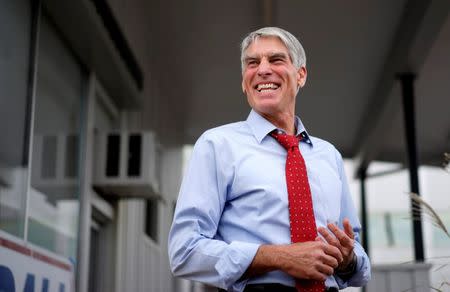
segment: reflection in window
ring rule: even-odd
[[[28,240],[56,253],[75,258],[79,201],[79,151],[80,121],[83,91],[83,70],[63,42],[45,14],[43,14],[41,26],[34,122],[31,182],[28,229]]]
[[[386,236],[387,240],[387,244],[390,248],[391,247],[395,245],[395,240],[392,225],[392,218],[391,213],[387,212],[385,212],[384,215],[384,221]]]
[[[411,232],[411,222],[409,212],[384,212],[382,213],[371,213],[369,219],[370,225],[369,234],[371,243],[375,247],[402,248],[410,247],[413,243],[413,240]]]
[[[22,238],[24,234],[24,225],[28,172],[28,144],[25,138],[29,121],[27,117],[27,96],[28,80],[31,18],[30,1],[20,0],[13,1],[0,1],[0,54],[0,132],[3,136],[0,140],[0,230],[10,233]]]

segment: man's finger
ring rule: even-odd
[[[327,225],[329,226],[328,227],[333,233],[337,238],[339,240],[340,244],[344,246],[349,247],[353,246],[353,239],[352,239],[342,230],[338,228],[335,224],[331,223]]]
[[[327,244],[325,245],[324,245],[323,249],[326,254],[331,256],[335,258],[338,262],[339,263],[341,263],[343,260],[343,256],[341,251],[336,247],[332,245],[328,244]]]
[[[320,271],[316,270],[314,271],[312,271],[308,279],[320,281],[325,281],[328,275]]]
[[[346,234],[352,239],[354,239],[354,235],[353,228],[349,220],[350,219],[345,218],[343,222],[344,229]]]
[[[318,230],[319,232],[328,243],[333,245],[337,247],[338,248],[340,248],[340,243],[337,238],[333,235],[326,229],[322,227],[319,227]]]
[[[340,263],[339,263],[337,259],[331,256],[327,255],[325,255],[322,260],[323,263],[333,268],[333,269],[338,267]]]
[[[318,264],[317,267],[317,269],[319,272],[328,276],[332,275],[334,272],[334,268],[331,267],[331,266],[324,264]]]

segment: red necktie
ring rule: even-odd
[[[297,137],[292,135],[282,134],[278,134],[273,131],[270,135],[276,139],[287,151],[287,156],[285,170],[288,195],[290,220],[291,242],[294,243],[299,242],[314,241],[317,236],[317,231],[313,209],[313,204],[307,174],[305,163],[298,146],[301,137]],[[323,292],[325,288],[324,282],[320,281],[307,280],[297,279],[296,283],[297,291],[318,292]]]

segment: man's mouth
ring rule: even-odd
[[[256,90],[260,92],[267,92],[269,91],[278,89],[280,85],[275,83],[260,83],[262,84],[257,84],[255,87]]]

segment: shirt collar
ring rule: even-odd
[[[251,111],[247,119],[248,124],[259,144],[271,131],[278,129],[271,123],[254,110]],[[296,136],[300,135],[302,137],[301,141],[306,143],[311,146],[313,146],[310,138],[303,124],[298,116],[295,116]]]

